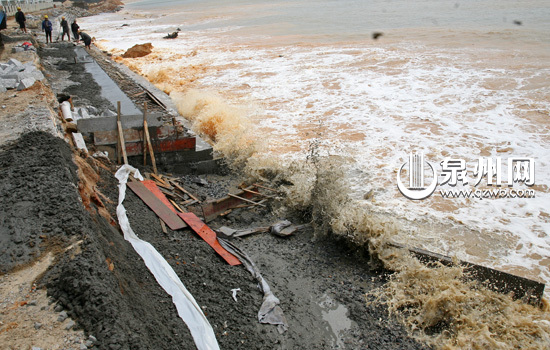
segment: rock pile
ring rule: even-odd
[[[0,63],[0,92],[4,92],[10,89],[16,89],[19,91],[31,87],[36,81],[40,81],[44,79],[43,73],[39,70],[36,67],[31,61],[24,64],[12,57],[7,63]]]

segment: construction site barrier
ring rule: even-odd
[[[13,1],[8,1],[0,1],[0,5],[3,9],[7,16],[13,16],[17,11],[17,7],[21,7],[21,9],[24,13],[42,10],[44,9],[51,8],[54,6],[53,0],[35,0]]]

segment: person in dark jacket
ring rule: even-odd
[[[80,36],[84,43],[86,48],[90,49],[90,47],[92,39],[89,35],[81,31],[79,31]]]
[[[52,33],[53,27],[51,21],[50,22],[47,15],[44,16],[44,20],[42,23],[42,29],[46,36],[46,43],[48,43],[48,38],[49,40],[49,42],[52,43]]]
[[[77,40],[75,41],[79,42],[79,33],[78,35],[79,29],[79,24],[78,26],[77,22],[75,18],[73,22],[71,25],[71,29],[73,34],[74,40]]]
[[[24,32],[27,33],[26,26],[25,21],[26,23],[26,19],[25,16],[20,7],[17,7],[17,11],[15,15],[15,19],[18,24],[20,25],[20,29]]]
[[[64,36],[67,35],[68,41],[70,41],[69,26],[68,22],[67,21],[63,15],[62,18],[61,22],[62,32],[62,41],[64,41]]]

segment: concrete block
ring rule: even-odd
[[[7,91],[6,87],[2,86],[0,86],[0,93],[6,92]]]
[[[2,78],[1,80],[0,78],[0,86],[2,86],[6,88],[7,89],[13,89],[17,87],[18,81],[15,79],[6,79]]]
[[[17,67],[23,67],[23,64],[18,60],[14,58],[11,58],[8,62],[9,65]]]
[[[23,49],[25,48],[20,47],[12,47],[12,53],[17,53],[26,51]]]
[[[103,117],[110,117],[117,116],[117,113],[114,112],[110,110],[104,110],[101,115]]]
[[[7,70],[6,69],[11,67],[12,66],[5,63],[0,63],[0,70],[5,71],[3,70]]]
[[[77,122],[79,132],[84,133],[117,130],[117,119],[115,115],[110,117],[98,117],[83,119],[79,119]],[[122,115],[121,120],[123,129],[138,128],[143,126],[143,115]],[[148,127],[160,127],[163,123],[160,115],[154,114],[148,114],[147,117]]]
[[[82,135],[81,133],[75,133],[73,132],[72,134],[75,145],[78,149],[85,151],[87,154],[88,152],[88,150]]]
[[[37,68],[34,64],[33,62],[27,62],[22,65],[25,67],[25,70],[36,70]]]
[[[79,107],[75,108],[75,114],[77,115],[77,119],[85,118],[89,118],[90,116],[87,111],[86,107]]]
[[[26,89],[32,86],[36,81],[34,78],[24,78],[26,79],[22,79],[17,88],[18,91]]]
[[[91,116],[93,115],[96,116],[99,114],[97,108],[93,106],[88,106],[87,109],[88,114]]]
[[[35,70],[31,72],[31,76],[36,80],[38,81],[42,81],[45,78],[43,74],[40,70]]]

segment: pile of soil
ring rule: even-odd
[[[23,135],[16,143],[5,147],[0,153],[0,198],[0,223],[0,273],[6,273],[15,267],[29,263],[41,255],[43,251],[68,242],[82,230],[89,227],[86,213],[80,202],[80,197],[76,189],[78,181],[75,165],[72,160],[72,152],[65,141],[42,132],[34,132]]]

